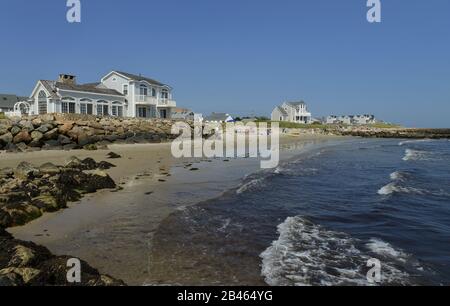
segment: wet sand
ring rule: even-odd
[[[117,183],[125,189],[115,192],[107,190],[87,196],[77,203],[70,204],[68,209],[44,216],[24,226],[8,229],[16,238],[31,241],[45,246],[56,255],[73,255],[87,261],[101,272],[123,280],[130,285],[139,285],[156,283],[155,278],[150,269],[150,252],[152,248],[152,238],[160,223],[174,212],[183,208],[218,196],[226,190],[238,186],[244,176],[258,171],[260,167],[259,160],[250,158],[230,159],[174,159],[170,152],[170,144],[151,144],[147,145],[111,145],[108,150],[92,151],[57,151],[9,154],[0,154],[0,168],[17,166],[23,160],[38,165],[47,162],[62,164],[69,156],[76,156],[80,158],[91,157],[97,161],[106,160],[118,166],[107,171]],[[282,137],[280,141],[282,152],[282,159],[286,159],[317,143],[335,139],[337,137],[309,136],[307,137]],[[111,151],[120,154],[123,158],[110,160],[106,159],[106,154]]]

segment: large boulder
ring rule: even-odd
[[[55,128],[50,130],[44,134],[44,139],[47,140],[53,140],[57,139],[59,134],[58,129],[59,128]]]
[[[21,132],[22,129],[18,126],[12,126],[11,130],[10,131],[13,136],[17,135],[20,131]]]
[[[28,143],[32,141],[32,138],[27,130],[22,130],[22,131],[18,133],[14,136],[13,141],[15,144],[22,143]]]
[[[10,132],[7,133],[0,136],[0,143],[4,144],[2,145],[7,145],[7,144],[12,142],[13,141],[13,137],[12,133],[8,133]]]
[[[32,132],[31,135],[30,135],[33,141],[40,141],[44,136],[43,132],[37,131],[36,130]]]
[[[74,125],[74,122],[65,122],[57,128],[60,134],[68,134],[69,131],[71,131]]]

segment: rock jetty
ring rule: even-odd
[[[102,171],[115,166],[105,161],[99,163],[90,158],[81,160],[76,157],[70,157],[65,165],[59,166],[49,163],[37,167],[26,162],[20,163],[16,169],[6,168],[0,170],[0,286],[20,285],[70,285],[66,280],[68,256],[54,256],[45,248],[29,242],[20,241],[15,239],[5,231],[6,228],[23,225],[39,217],[44,213],[56,211],[67,207],[68,202],[80,200],[84,194],[96,192],[98,190],[116,188],[116,184],[108,174]],[[82,261],[82,282],[75,285],[124,285],[124,283],[108,276],[102,275],[86,263]]]

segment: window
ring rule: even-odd
[[[152,97],[156,97],[156,89],[154,88],[152,88]]]
[[[93,113],[92,100],[88,99],[81,99],[80,102],[80,113],[83,114],[88,114],[92,115]]]
[[[75,106],[76,108],[76,104],[72,102],[73,103],[69,103],[69,113],[74,114],[76,111]]]
[[[118,105],[113,105],[112,108],[112,116],[119,117],[123,117],[123,107]]]
[[[169,95],[167,90],[165,89],[163,89],[161,93],[161,98],[164,99],[168,99],[168,97]]]
[[[138,110],[138,117],[142,118],[146,118],[147,116],[147,108],[145,107],[139,107]]]
[[[68,103],[66,102],[62,102],[61,105],[61,112],[64,113],[68,113]]]
[[[143,85],[141,85],[140,88],[140,95],[143,96],[147,96],[148,94],[148,90],[147,86]]]
[[[124,95],[128,95],[128,86],[129,85],[125,84],[123,86],[123,93]]]
[[[103,105],[97,105],[97,114],[98,116],[102,116],[103,114]]]
[[[47,97],[44,91],[40,91],[38,95],[38,113],[41,114],[46,114],[48,110],[47,109]]]

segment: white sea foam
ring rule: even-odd
[[[409,255],[403,251],[398,249],[396,249],[390,244],[379,239],[372,238],[369,243],[365,245],[373,252],[379,255],[381,255],[385,257],[389,257],[394,258],[400,261],[405,262],[410,258],[410,255]]]
[[[368,251],[358,249],[356,240],[346,234],[327,230],[301,217],[291,217],[278,226],[279,239],[260,255],[262,259],[262,274],[269,285],[276,286],[294,286],[317,285],[327,286],[336,285],[369,285],[366,275],[366,265],[372,254]],[[383,258],[383,267],[382,284],[408,284],[409,275],[395,267],[398,260],[393,256],[389,256],[389,259]],[[395,255],[395,249],[391,247],[390,253]],[[377,251],[382,250],[380,242]],[[385,245],[384,249],[389,250]]]
[[[405,155],[403,158],[404,161],[410,161],[425,160],[429,160],[431,155],[434,153],[432,153],[427,151],[408,149],[405,150]]]
[[[390,176],[391,180],[398,181],[404,180],[406,176],[405,172],[397,171],[390,174]]]
[[[400,186],[397,182],[393,182],[391,183],[390,183],[378,190],[378,194],[381,195],[390,195],[396,193],[400,193],[417,194],[422,195],[426,193],[426,191],[417,188]]]
[[[256,178],[251,180],[240,187],[236,192],[236,194],[241,194],[247,191],[256,189],[262,187],[264,184],[265,177],[261,177],[260,178]]]

